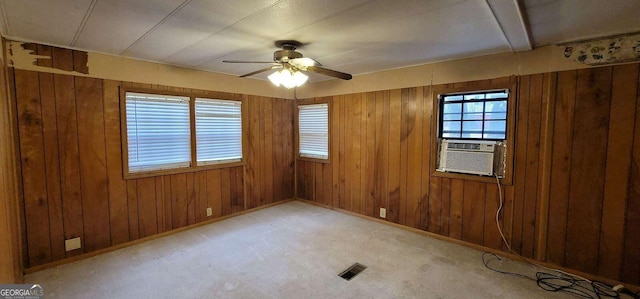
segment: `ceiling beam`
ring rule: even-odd
[[[485,0],[490,9],[504,36],[513,51],[515,52],[528,51],[533,49],[532,44],[527,23],[519,0]]]

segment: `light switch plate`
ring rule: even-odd
[[[65,249],[66,251],[70,251],[75,250],[81,248],[81,240],[82,239],[79,237],[74,238],[65,240]]]

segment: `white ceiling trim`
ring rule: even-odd
[[[155,25],[136,40],[119,54],[125,56],[128,51],[135,46],[153,32],[159,27],[176,14],[183,8],[191,2],[191,0],[185,0],[185,1],[172,11]]]
[[[71,47],[75,46],[76,43],[81,33],[84,28],[86,23],[90,16],[97,2],[97,0],[92,0],[92,1],[86,12],[80,25],[71,43],[70,44]]]
[[[532,43],[527,24],[524,18],[521,7],[518,0],[504,1],[506,0],[485,0],[510,47],[512,51],[517,52],[532,50]]]

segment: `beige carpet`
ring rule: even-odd
[[[84,260],[26,275],[26,283],[38,283],[44,287],[46,298],[334,298],[569,298],[566,294],[548,293],[538,288],[534,282],[493,272],[484,267],[481,260],[482,252],[417,234],[368,220],[297,201],[294,201],[243,215]],[[339,273],[356,262],[369,267],[349,282],[339,277]],[[533,273],[532,267],[514,262],[504,262],[509,269]]]

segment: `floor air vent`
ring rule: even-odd
[[[356,263],[351,266],[341,273],[340,272],[339,276],[346,280],[350,280],[357,275],[367,268],[367,267],[358,263]]]

